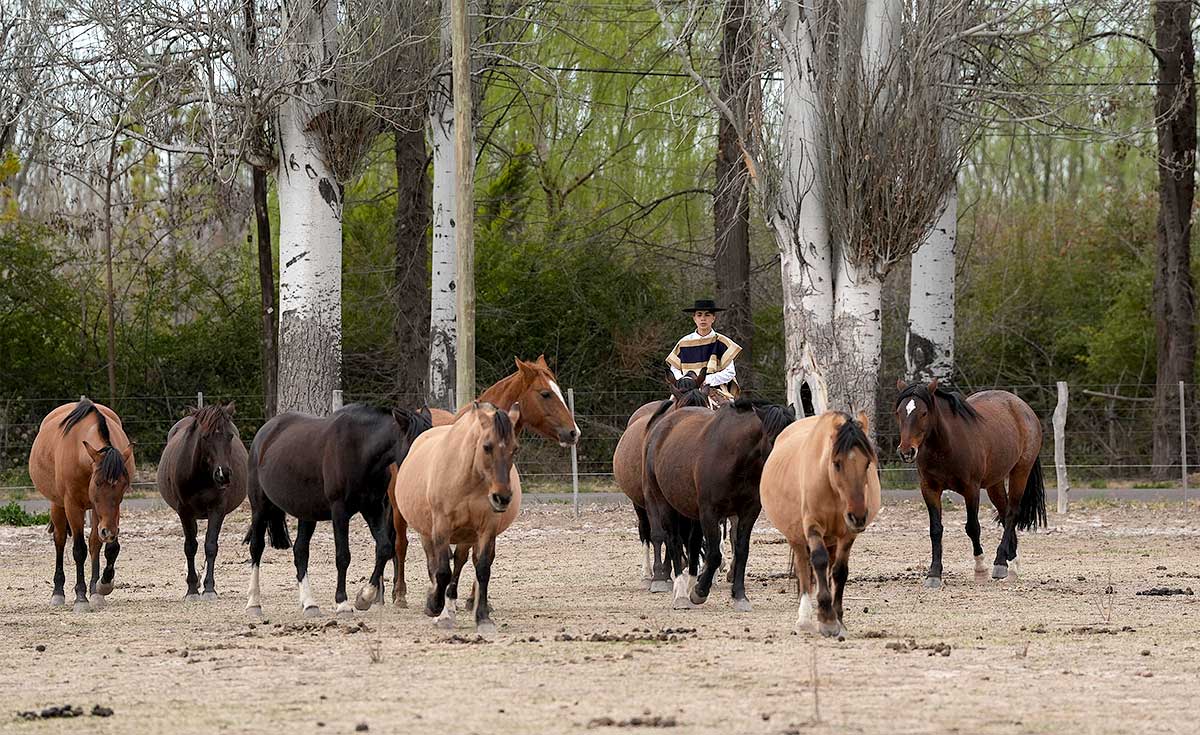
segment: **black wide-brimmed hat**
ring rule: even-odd
[[[682,309],[683,313],[688,314],[693,314],[698,311],[707,311],[717,313],[726,310],[716,306],[716,301],[709,299],[697,299],[692,307]]]

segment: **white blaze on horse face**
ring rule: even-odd
[[[914,399],[910,399],[910,401],[905,405],[906,412],[906,416],[912,414],[915,409],[916,405]]]
[[[306,609],[318,606],[312,593],[308,580],[307,575],[299,581],[299,601],[302,609]]]
[[[261,600],[259,579],[260,569],[260,565],[252,565],[248,593],[247,608],[261,607]]]
[[[570,413],[570,409],[565,399],[561,390],[557,384],[556,381],[550,380],[549,383],[552,390],[562,403],[565,409]],[[580,437],[581,433],[577,424],[578,423],[574,423],[574,430],[576,434],[576,438]]]

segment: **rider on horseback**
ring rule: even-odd
[[[697,330],[679,340],[665,360],[677,381],[689,372],[698,373],[706,366],[708,370],[704,383],[715,388],[712,397],[720,405],[739,396],[740,388],[737,383],[734,362],[742,348],[730,339],[712,329],[718,313],[722,311],[712,299],[698,299],[692,307],[682,309],[684,313],[691,315]]]

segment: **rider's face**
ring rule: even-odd
[[[696,311],[693,315],[693,319],[695,323],[698,333],[705,336],[712,328],[716,320],[716,315],[710,311]]]

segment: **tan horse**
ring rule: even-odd
[[[819,632],[830,637],[845,634],[842,603],[850,550],[856,538],[876,517],[882,502],[876,453],[868,437],[867,415],[860,413],[856,420],[845,413],[830,412],[795,422],[780,434],[764,467],[760,488],[761,504],[771,522],[790,542],[801,593],[797,622],[798,631],[810,627],[812,614],[811,598],[814,572],[817,586],[817,619]]]
[[[51,529],[56,549],[56,563],[51,606],[65,606],[63,553],[67,534],[73,535],[73,555],[76,563],[75,610],[79,612],[101,607],[113,588],[116,561],[120,548],[118,540],[120,504],[135,472],[132,447],[116,414],[110,409],[84,398],[80,402],[63,405],[53,410],[42,422],[30,452],[29,472],[35,486],[50,502]],[[84,583],[84,564],[90,551],[92,561],[91,604],[88,599],[89,586]],[[92,514],[91,538],[85,542],[85,512],[90,509]],[[105,570],[100,576],[99,558],[101,542],[104,542]]]
[[[450,572],[451,544],[473,551],[477,589],[474,599],[476,630],[483,635],[494,632],[488,601],[488,587],[497,536],[510,526],[519,513],[521,497],[519,476],[512,459],[518,445],[514,427],[520,419],[520,406],[515,404],[506,412],[488,403],[476,402],[451,425],[434,427],[418,437],[392,480],[389,490],[392,500],[398,545],[404,547],[399,554],[397,587],[403,600],[405,586],[402,561],[407,547],[407,530],[410,525],[419,533],[425,552],[431,586],[424,611],[442,628],[453,628],[457,602],[457,590]]]

